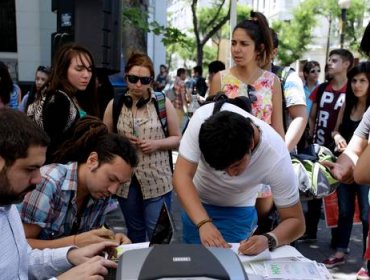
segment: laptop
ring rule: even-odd
[[[150,247],[156,244],[170,244],[170,241],[171,243],[174,232],[174,225],[172,217],[165,202],[163,202],[158,219],[157,220],[152,236],[149,243],[149,247]]]
[[[173,220],[171,215],[165,202],[163,202],[153,233],[151,238],[149,242],[149,247],[160,244],[170,244],[173,238],[175,228]],[[116,280],[116,269],[108,269],[108,274],[103,278],[106,280]],[[118,258],[117,261],[118,263]]]

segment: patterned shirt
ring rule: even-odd
[[[38,238],[44,240],[50,240],[71,235],[72,226],[77,220],[77,205],[76,203],[78,165],[75,161],[66,165],[58,164],[53,164],[47,165],[41,168],[42,182],[36,186],[36,189],[26,195],[24,201],[17,206],[23,223],[36,224],[42,228]],[[102,226],[109,206],[112,202],[111,198],[95,200],[91,196],[82,214],[80,224],[77,233],[85,232]]]
[[[145,199],[153,198],[161,196],[172,190],[172,174],[169,162],[168,150],[161,150],[148,154],[142,153],[140,149],[138,149],[139,163],[134,172],[140,184],[143,197]],[[145,117],[134,119],[131,109],[123,105],[117,124],[117,130],[120,135],[133,134],[143,140],[156,139],[156,140],[165,138],[165,136],[157,113],[153,101],[145,104]],[[129,184],[125,183],[116,194],[123,197],[127,197],[129,189]]]
[[[72,267],[71,266],[66,257],[68,251],[71,247],[66,247],[57,249],[33,250],[29,246],[25,237],[24,231],[18,212],[15,206],[7,206],[5,207],[0,207],[0,225],[1,231],[0,246],[1,250],[0,259],[0,279],[8,280],[9,279],[45,279],[49,277],[56,276],[68,269]]]
[[[272,107],[272,101],[273,87],[275,74],[264,70],[262,74],[252,85],[255,89],[254,95],[257,97],[257,101],[252,103],[252,113],[253,115],[271,125]],[[248,96],[248,85],[234,76],[229,70],[220,71],[221,77],[221,90],[225,92],[228,97],[233,98],[240,96]]]

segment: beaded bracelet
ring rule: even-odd
[[[211,218],[207,218],[201,221],[196,225],[199,231],[200,227],[201,227],[205,224],[207,223],[211,223],[212,221],[212,219]]]

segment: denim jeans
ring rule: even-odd
[[[355,183],[351,184],[340,184],[337,189],[339,212],[339,217],[337,231],[337,251],[344,251],[348,246],[351,234],[353,222],[353,218],[355,209],[355,201],[356,195],[359,203],[360,217],[363,228],[363,250],[367,249],[366,248],[366,241],[369,225],[368,217],[369,213],[369,204],[368,200],[369,186],[365,185],[359,185]]]
[[[224,239],[228,242],[237,243],[249,237],[253,232],[257,223],[257,212],[255,207],[228,207],[216,206],[202,203],[209,216],[213,219],[213,223],[221,233]],[[198,229],[190,219],[186,212],[182,210],[183,232],[183,242],[189,244],[199,244],[201,243]]]
[[[165,201],[169,210],[171,210],[171,196],[172,192],[169,192],[162,196],[144,200],[142,194],[139,182],[137,180],[136,176],[133,176],[127,198],[117,197],[124,216],[127,228],[127,235],[133,243],[144,242],[150,239],[159,216],[163,201]]]

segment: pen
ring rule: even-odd
[[[248,241],[251,236],[253,236],[253,235],[257,229],[258,227],[258,225],[256,225],[252,230],[247,238],[240,242],[241,243]],[[241,253],[238,249],[238,254],[242,254]]]
[[[258,225],[256,225],[252,230],[250,233],[250,235],[244,240],[242,241],[247,241],[252,235],[253,237],[253,235],[257,229],[258,227]]]

